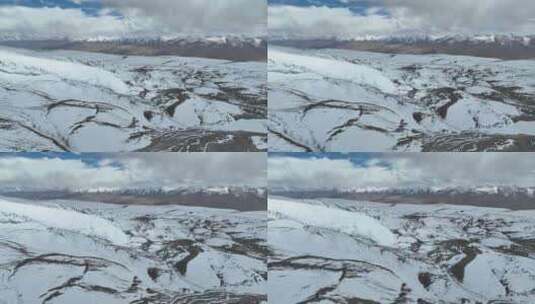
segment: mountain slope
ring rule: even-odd
[[[0,303],[93,303],[97,302],[108,303],[214,303],[224,301],[259,303],[266,302],[265,287],[267,276],[266,225],[264,212],[240,212],[217,209],[176,206],[122,206],[72,201],[55,201],[39,202],[27,200],[1,199],[0,207]]]
[[[534,151],[535,135],[534,131],[535,107],[532,102],[535,95],[535,88],[531,82],[535,72],[535,61],[504,61],[495,59],[442,55],[400,55],[331,49],[309,50],[271,47],[269,65],[269,126],[270,148],[274,151],[448,151]],[[346,78],[334,73],[338,66],[344,66],[344,71],[365,68],[374,70],[369,78],[350,77]],[[300,56],[301,60],[290,63],[282,59],[281,53],[286,53],[290,56]],[[310,64],[327,60],[337,63],[323,66],[320,72],[317,66],[311,69]],[[376,84],[377,79],[382,79],[380,83],[392,83],[387,88]]]
[[[265,90],[265,66],[256,62],[232,62],[220,60],[176,57],[131,57],[68,51],[38,52],[14,49],[2,49],[0,56],[0,106],[4,109],[0,115],[0,151],[69,151],[98,152],[141,151],[252,151],[265,150],[266,139],[264,121],[267,109]]]
[[[281,213],[270,212],[269,230],[270,242],[275,254],[269,265],[269,299],[281,303],[315,302],[352,303],[529,303],[535,294],[534,284],[535,276],[535,251],[532,237],[534,228],[533,211],[511,211],[507,209],[444,205],[427,206],[406,204],[392,205],[350,200],[294,200],[284,199],[289,208],[299,208],[303,205],[347,212],[357,216],[365,215],[372,218],[396,235],[396,242],[388,246],[359,234],[350,233],[315,224],[317,220],[325,221],[329,213],[317,214],[305,224]]]

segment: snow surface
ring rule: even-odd
[[[333,230],[348,234],[360,236],[374,240],[377,244],[385,246],[394,246],[396,242],[396,236],[387,228],[375,219],[366,215],[353,212],[349,212],[332,208],[276,199],[268,199],[269,212],[279,214],[285,217],[303,224],[310,225]]]
[[[389,94],[394,94],[398,92],[396,85],[379,71],[367,66],[355,64],[313,56],[298,55],[284,52],[273,49],[269,49],[269,58],[277,64],[289,66],[295,68],[302,68],[308,71],[332,78],[349,81],[357,83],[371,86]]]
[[[37,57],[21,55],[11,51],[0,50],[0,66],[5,70],[0,76],[4,76],[5,71],[15,72],[18,73],[25,72],[29,73],[42,72],[53,75],[61,79],[66,79],[83,82],[91,85],[107,87],[120,94],[125,94],[129,93],[130,89],[125,83],[112,73],[99,68],[91,67],[83,64]]]
[[[74,51],[31,51],[0,47],[0,134],[0,151],[56,151],[89,152],[160,151],[203,151],[207,148],[216,151],[224,150],[247,151],[266,150],[267,134],[266,127],[267,99],[265,88],[265,64],[258,62],[234,62],[223,60],[169,56],[123,56]]]
[[[503,208],[491,208],[460,205],[428,204],[388,204],[354,200],[328,199],[302,200],[271,196],[269,203],[269,242],[274,253],[270,261],[269,276],[269,297],[280,303],[294,303],[312,301],[319,298],[326,303],[336,303],[341,299],[357,299],[361,302],[380,303],[506,303],[530,304],[535,296],[535,253],[531,247],[535,226],[534,210],[514,211]],[[345,216],[351,214],[356,218],[363,216],[374,219],[390,231],[396,231],[396,247],[387,247],[341,230],[324,228],[325,218],[338,213],[333,211],[343,211],[342,222],[350,219]],[[337,226],[331,221],[328,226]]]
[[[109,241],[117,245],[126,245],[130,238],[120,229],[115,226],[108,220],[92,215],[87,215],[76,211],[59,209],[28,204],[16,203],[0,199],[0,213],[16,217],[28,218],[53,229],[61,229],[73,231],[101,238]]]
[[[266,212],[238,212],[233,210],[182,206],[178,205],[157,205],[144,206],[107,204],[66,200],[42,201],[8,198],[0,198],[0,304],[20,303],[91,304],[99,303],[114,304],[137,303],[187,303],[201,301],[208,303],[238,302],[261,303],[267,299],[265,290],[267,273],[266,256],[262,250],[266,245]]]
[[[269,149],[274,152],[297,151],[335,151],[339,152],[416,151],[535,151],[534,107],[530,100],[535,99],[535,60],[514,60],[510,61],[476,57],[435,54],[431,55],[416,55],[388,54],[336,49],[297,49],[270,45],[268,54],[269,104]]]

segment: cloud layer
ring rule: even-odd
[[[297,6],[278,4],[267,7],[267,0],[150,0],[75,0],[82,8],[30,7],[10,5],[0,6],[0,32],[6,36],[19,36],[44,39],[60,37],[64,38],[81,39],[99,37],[131,37],[157,35],[221,35],[230,34],[254,36],[266,35],[269,15],[269,35],[276,37],[287,36],[301,38],[364,38],[370,36],[406,35],[493,34],[535,34],[535,1],[529,0],[369,0],[339,0],[337,5],[332,5],[333,1],[308,1],[315,5]],[[91,15],[84,11],[84,3],[91,3]]]
[[[210,153],[204,154],[149,153],[145,154],[115,154],[103,156],[97,160],[87,161],[84,157],[67,159],[57,158],[32,158],[16,156],[0,157],[0,183],[2,189],[27,188],[44,190],[114,188],[174,187],[187,186],[248,186],[261,187],[266,185],[265,157],[263,154],[251,153]]]
[[[475,34],[506,34],[510,33],[521,34],[535,34],[535,2],[530,0],[432,0],[373,0],[367,1],[368,9],[359,14],[354,13],[351,7],[355,3],[362,5],[363,1],[355,1],[347,0],[342,2],[346,3],[347,7],[330,7],[319,5],[303,7],[284,5],[274,5],[269,7],[269,27],[271,36],[286,36],[302,38],[329,38],[333,37],[350,38],[360,38],[368,36],[408,35],[412,34],[425,35]]]
[[[303,38],[331,38],[335,37],[348,38],[369,36],[373,36],[396,33],[401,27],[403,21],[390,18],[386,16],[375,14],[373,9],[369,10],[367,15],[356,15],[348,8],[310,7],[284,6],[273,6],[269,8],[269,32],[271,36],[278,37]]]
[[[490,185],[511,186],[535,186],[535,158],[525,154],[479,153],[469,154],[435,153],[429,154],[420,153],[407,155],[391,154],[376,154],[362,163],[351,162],[351,155],[344,159],[320,158],[316,157],[308,158],[300,158],[272,155],[268,161],[269,175],[268,180],[271,188],[285,188],[309,190],[381,188],[445,187],[457,187]]]
[[[168,32],[176,32],[243,33],[252,32],[256,33],[265,32],[265,28],[267,23],[267,0],[182,0],[178,1],[174,0],[153,0],[149,1],[143,0],[102,0],[105,7],[117,9],[123,14],[128,17],[135,18],[148,18],[154,23],[166,27]]]
[[[238,35],[257,36],[266,34],[267,18],[267,4],[265,0],[182,0],[178,1],[162,0],[101,0],[101,8],[96,10],[95,14],[87,14],[83,9],[83,3],[95,0],[80,0],[75,2],[82,3],[82,8],[38,7],[30,7],[10,5],[0,6],[0,35],[36,39],[66,38],[75,39],[81,39],[101,37],[140,37],[174,35]]]
[[[34,8],[18,6],[2,6],[0,9],[0,35],[15,38],[48,39],[61,38],[82,39],[87,37],[106,36],[120,36],[126,34],[132,30],[126,23],[114,16],[106,15],[93,16],[87,15],[80,10],[76,9],[48,8]]]

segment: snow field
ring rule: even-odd
[[[332,78],[346,80],[374,87],[386,93],[391,94],[397,93],[398,89],[394,83],[379,71],[373,68],[341,61],[309,56],[293,54],[269,49],[269,58],[278,64],[289,66],[296,66],[317,74]]]
[[[128,243],[129,237],[120,229],[107,220],[94,215],[87,215],[76,211],[26,204],[15,203],[0,198],[0,214],[7,216],[12,216],[28,218],[41,224],[53,228],[62,229],[76,232],[105,239],[117,245],[124,245]]]
[[[329,207],[312,205],[290,201],[275,199],[268,199],[269,213],[277,214],[290,219],[299,223],[337,231],[344,233],[365,237],[370,239],[383,246],[395,246],[397,239],[395,235],[386,227],[377,220],[373,218],[363,214],[330,208]]]
[[[81,64],[56,60],[21,55],[5,50],[0,50],[0,66],[9,68],[11,72],[18,73],[26,72],[31,73],[39,72],[54,75],[58,77],[87,83],[93,85],[107,87],[120,94],[127,94],[129,90],[128,86],[121,80],[111,72]],[[0,77],[2,77],[1,72]]]

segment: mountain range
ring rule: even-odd
[[[302,199],[332,198],[393,204],[401,204],[405,203],[416,204],[435,204],[468,205],[485,207],[506,208],[516,210],[524,210],[535,209],[535,187],[500,186],[494,185],[481,185],[483,186],[465,187],[423,187],[391,188],[371,187],[344,189],[307,190],[289,189],[270,189],[270,194]]]
[[[243,211],[255,211],[267,209],[267,194],[264,188],[241,186],[203,187],[189,187],[163,188],[158,187],[134,188],[103,188],[81,189],[63,189],[50,190],[27,187],[6,187],[0,190],[0,195],[8,197],[13,197],[40,201],[57,200],[70,200],[75,201],[98,202],[123,205],[178,205],[204,207],[223,209],[231,209]]]
[[[423,34],[413,34],[409,35],[377,36],[365,36],[359,37],[316,39],[303,39],[290,37],[271,37],[269,42],[275,45],[311,49],[341,49],[396,54],[415,54],[419,55],[432,54],[445,54],[492,58],[497,58],[507,60],[530,59],[535,58],[535,35],[496,34],[474,35],[447,35],[435,36]]]
[[[138,36],[134,35],[118,37],[101,36],[82,39],[69,39],[62,37],[56,37],[52,39],[46,39],[24,35],[13,35],[8,33],[0,35],[0,45],[11,47],[38,50],[72,50],[123,55],[152,56],[174,56],[197,57],[238,61],[265,61],[267,57],[267,40],[263,37],[231,36]]]

